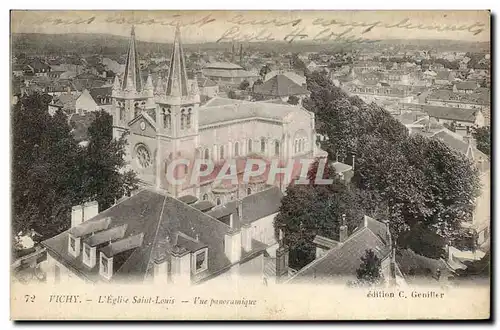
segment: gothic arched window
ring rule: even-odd
[[[264,153],[266,148],[266,143],[265,138],[261,138],[261,146],[260,148],[262,153]]]
[[[125,107],[123,102],[118,102],[118,104],[120,115],[120,119],[121,121],[125,120]]]
[[[224,154],[224,145],[221,145],[220,148],[220,160],[223,160],[225,155]]]
[[[151,155],[150,154],[148,149],[143,145],[139,145],[136,149],[136,152],[137,160],[141,168],[147,168],[152,165]]]
[[[186,123],[186,114],[184,109],[182,109],[181,112],[181,129],[182,131],[185,127]]]
[[[134,105],[134,117],[136,117],[140,114],[141,110],[140,105],[139,107],[139,102],[135,102]]]
[[[191,128],[192,118],[192,108],[189,108],[188,111],[186,119],[186,126],[187,128]]]
[[[208,194],[204,194],[202,198],[203,201],[207,201],[208,199]]]
[[[252,192],[251,188],[247,188],[247,195],[251,195],[252,193]]]
[[[248,153],[251,153],[252,151],[252,141],[250,138],[248,141]]]
[[[210,158],[209,149],[207,149],[209,148],[205,149],[204,154],[204,159],[207,160]]]
[[[279,155],[280,153],[280,142],[276,140],[275,143],[275,147],[274,145],[275,149],[275,155]]]
[[[163,127],[167,129],[170,129],[171,127],[171,110],[167,108],[162,108],[163,122]]]
[[[235,142],[234,147],[234,156],[237,157],[239,156],[239,142]]]
[[[221,205],[221,200],[218,196],[216,199],[216,205]]]

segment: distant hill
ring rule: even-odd
[[[25,53],[29,55],[72,54],[87,55],[94,54],[111,55],[124,54],[128,46],[128,38],[109,34],[51,34],[24,33],[11,35],[13,53]],[[309,42],[303,41],[289,43],[281,41],[273,42],[259,42],[243,43],[246,52],[256,50],[274,52],[309,52],[340,49],[347,50],[351,49],[375,50],[390,47],[403,50],[430,49],[438,51],[488,51],[490,47],[490,42],[467,42],[456,40],[437,40],[415,39],[406,40],[394,39],[387,39],[376,43],[368,44],[341,44],[332,42],[326,43]],[[146,42],[138,40],[138,49],[141,54],[156,53],[170,54],[171,45],[166,43]],[[185,44],[184,48],[188,51],[198,50],[207,51],[230,51],[232,43],[221,43],[211,42],[200,44]]]

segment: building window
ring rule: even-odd
[[[252,192],[251,188],[247,188],[247,196],[252,194]]]
[[[89,247],[86,243],[84,246],[84,254],[85,258],[90,259],[90,245]]]
[[[118,105],[119,106],[120,118],[121,121],[125,120],[125,107],[123,103],[121,102],[119,102]]]
[[[111,277],[112,269],[112,267],[111,269],[113,259],[112,257],[108,259],[101,251],[100,256],[100,265],[99,269],[100,275],[101,275],[108,279]]]
[[[216,199],[216,205],[221,205],[221,200],[218,196]]]
[[[205,148],[204,155],[204,159],[207,160],[210,158],[210,155],[208,147],[206,150]]]
[[[192,115],[192,108],[189,108],[188,111],[186,119],[186,124],[187,128],[191,128],[191,124],[192,120],[191,121]]]
[[[250,138],[248,141],[248,153],[251,153],[252,151],[252,141]]]
[[[265,138],[261,138],[261,146],[260,148],[262,153],[264,153],[266,148],[266,143]]]
[[[280,153],[280,142],[276,140],[275,143],[275,154],[277,157]]]
[[[183,130],[185,128],[186,118],[185,110],[183,108],[181,111],[181,130]]]
[[[134,116],[136,117],[140,114],[141,110],[140,105],[139,107],[139,102],[135,102],[134,105]]]
[[[207,201],[208,199],[208,194],[204,194],[202,198],[203,201]]]
[[[234,156],[237,157],[239,156],[239,143],[237,142],[235,142],[234,147]]]
[[[207,269],[208,268],[207,255],[207,249],[204,249],[204,250],[196,252],[194,257],[195,261],[195,273],[198,273],[203,271]]]
[[[162,108],[163,123],[163,127],[167,129],[170,129],[171,127],[171,110],[167,108]]]
[[[136,153],[137,161],[140,167],[143,168],[147,168],[152,165],[152,163],[151,156],[147,148],[143,145],[139,145],[136,149]]]
[[[70,247],[73,252],[76,250],[76,243],[75,238],[71,237],[69,238],[70,240]]]
[[[223,160],[225,155],[224,154],[224,145],[221,145],[220,148],[220,160]]]

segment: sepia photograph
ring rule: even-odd
[[[491,50],[489,10],[448,11],[231,11],[11,10],[10,15],[10,137],[11,155],[10,312],[12,320],[149,320],[326,320],[490,319],[491,276]]]

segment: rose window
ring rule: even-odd
[[[150,166],[152,164],[150,154],[146,147],[141,145],[142,146],[137,147],[136,151],[138,163],[142,168],[146,168]]]

